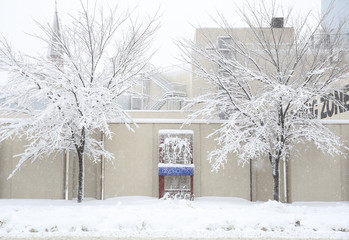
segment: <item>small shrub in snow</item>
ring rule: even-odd
[[[343,228],[332,228],[333,231],[348,232],[349,232],[349,229]]]
[[[29,232],[33,233],[37,233],[39,231],[36,229],[32,228],[28,230],[30,231]]]
[[[54,226],[50,228],[50,232],[57,232],[58,230],[57,226]]]
[[[87,227],[83,225],[82,224],[81,229],[82,231],[87,232],[89,231]]]
[[[166,192],[164,195],[162,199],[164,200],[171,199],[178,199],[183,200],[183,199],[187,200],[191,200],[195,197],[191,195],[191,193],[184,191],[178,191],[180,192],[169,193],[171,192]]]
[[[228,225],[223,228],[225,231],[231,231],[235,230],[234,226],[232,225]]]

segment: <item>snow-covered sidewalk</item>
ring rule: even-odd
[[[320,202],[301,202],[290,204],[283,204],[272,201],[266,202],[250,202],[242,199],[234,198],[200,197],[194,201],[180,200],[160,200],[148,197],[121,197],[101,201],[88,199],[80,205],[74,201],[54,200],[0,200],[0,238],[42,238],[71,237],[78,239],[90,236],[101,236],[105,239],[116,237],[131,239],[136,238],[152,239],[181,238],[191,238],[195,239],[210,238],[216,239],[233,238],[252,238],[323,239],[349,239],[349,202],[324,203]]]

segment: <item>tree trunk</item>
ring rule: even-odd
[[[274,159],[272,162],[272,166],[273,184],[273,198],[274,200],[279,202],[280,200],[280,181],[279,164],[279,159]]]
[[[76,150],[78,155],[78,160],[79,170],[78,177],[78,185],[77,202],[80,203],[81,203],[84,197],[84,157],[85,139],[85,127],[83,127],[81,131],[81,136],[80,145],[75,145]]]
[[[84,152],[80,147],[78,150],[78,163],[79,167],[78,180],[78,185],[77,202],[80,203],[81,203],[84,197]]]

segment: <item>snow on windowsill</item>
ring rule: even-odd
[[[171,129],[161,129],[160,131],[159,129],[159,134],[177,134],[175,135],[180,134],[192,134],[195,132],[192,130],[187,130]]]
[[[159,163],[158,166],[160,168],[194,168],[194,164],[182,164],[166,163]]]

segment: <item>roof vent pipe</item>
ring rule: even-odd
[[[284,26],[284,18],[282,17],[273,17],[271,23],[271,27],[274,28],[283,28]]]

